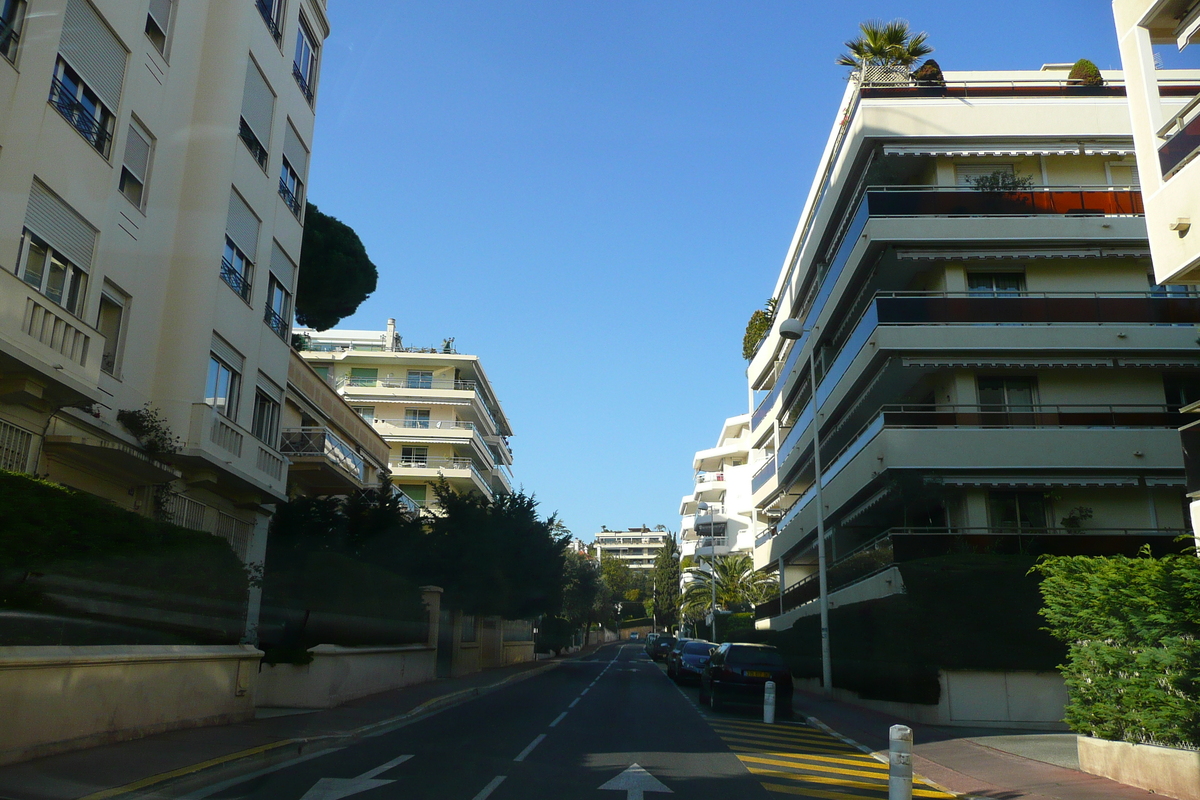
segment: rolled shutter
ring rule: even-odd
[[[251,262],[257,262],[257,247],[260,224],[259,220],[250,208],[235,191],[231,191],[227,222],[226,233]]]
[[[128,51],[86,0],[68,0],[65,11],[59,49],[61,54],[112,113],[116,113],[119,106]]]
[[[247,66],[241,114],[265,148],[269,145],[275,95],[252,59]]]
[[[94,250],[98,231],[36,178],[31,187],[25,222],[26,227],[43,239],[75,265],[86,270],[90,268],[90,263]]]
[[[145,184],[148,170],[151,145],[131,124],[129,129],[125,147],[124,166],[140,181]]]
[[[150,0],[149,15],[155,22],[164,34],[168,33],[168,27],[170,20],[173,4],[173,0]]]
[[[273,247],[270,264],[271,271],[282,285],[290,292],[294,288],[296,267],[290,258],[282,249],[277,242],[273,242]]]
[[[218,334],[214,332],[212,337],[211,348],[212,353],[236,371],[239,375],[243,373],[244,367],[244,357],[223,338]]]
[[[282,403],[284,399],[284,392],[277,384],[260,371],[258,377],[257,388],[269,397],[279,403]]]
[[[285,128],[284,154],[301,180],[305,180],[308,158],[308,151],[290,123]]]

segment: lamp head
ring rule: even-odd
[[[792,340],[800,339],[806,331],[801,321],[792,317],[783,321],[779,327],[779,334],[782,338]]]

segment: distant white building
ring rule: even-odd
[[[672,533],[665,531],[653,531],[645,526],[635,528],[629,528],[623,531],[612,531],[604,530],[595,534],[593,546],[601,564],[612,558],[617,558],[633,569],[651,569],[660,549],[665,546]]]
[[[681,519],[681,552],[683,556],[707,556],[752,551],[756,526],[752,502],[751,481],[754,468],[749,462],[751,449],[750,434],[751,415],[743,414],[725,420],[715,447],[697,451],[693,461],[695,475],[693,491],[682,498],[680,509]]]

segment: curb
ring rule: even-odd
[[[120,797],[133,798],[146,796],[148,790],[160,789],[165,785],[198,778],[220,770],[256,766],[263,762],[277,761],[277,756],[289,753],[310,757],[325,750],[344,746],[358,739],[383,734],[436,712],[461,704],[512,683],[516,683],[548,671],[563,663],[563,659],[517,673],[492,684],[459,690],[427,700],[404,713],[346,731],[311,737],[284,739],[222,756],[79,797],[77,800],[107,800]]]

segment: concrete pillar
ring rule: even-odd
[[[244,628],[241,643],[257,646],[258,640],[258,632],[262,595],[262,584],[265,562],[269,524],[274,511],[274,506],[269,506],[256,515],[254,527],[248,542],[245,564],[250,574],[250,583],[247,600]]]
[[[441,587],[429,585],[420,587],[422,594],[422,600],[428,611],[429,617],[427,642],[429,647],[437,648],[439,639],[440,615],[440,604],[443,591]]]

